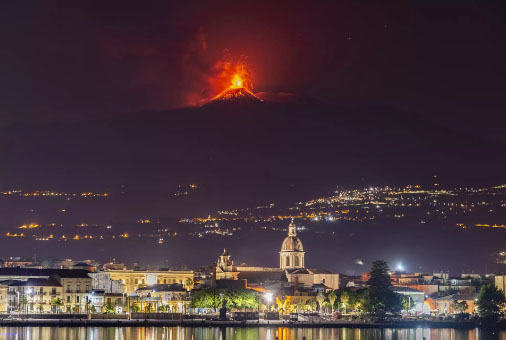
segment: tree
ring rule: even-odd
[[[328,295],[327,297],[330,303],[331,307],[331,312],[333,313],[335,303],[337,299],[337,295],[335,291],[331,291]]]
[[[329,309],[331,309],[331,305],[330,302],[326,301],[324,301],[322,305],[324,311],[328,313]]]
[[[26,296],[22,295],[19,299],[19,305],[20,311],[24,309],[27,305],[28,304],[28,300]]]
[[[187,290],[190,291],[192,290],[194,286],[194,282],[192,278],[188,277],[185,281],[185,285]]]
[[[325,295],[321,292],[319,292],[316,297],[316,301],[317,301],[320,313],[322,312],[322,307],[323,303],[326,299]]]
[[[461,301],[460,303],[457,299],[453,299],[451,305],[451,307],[455,312],[460,314],[465,313],[468,308],[468,305],[466,301]]]
[[[411,299],[410,299],[406,296],[402,296],[402,306],[403,310],[407,311],[411,310]]]
[[[61,306],[62,307],[64,305],[64,301],[61,298],[57,297],[52,299],[50,304],[52,305],[50,306],[56,306],[59,311]]]
[[[342,306],[343,304],[344,309],[344,313],[346,313],[346,308],[349,302],[349,296],[350,298],[348,291],[343,291],[341,294],[340,299]]]
[[[373,262],[370,274],[370,277],[367,283],[369,286],[364,293],[362,306],[365,313],[375,317],[384,318],[387,313],[398,314],[402,308],[402,296],[390,290],[391,282],[388,265],[384,260],[379,260]]]
[[[482,286],[482,287],[478,295],[477,302],[478,312],[481,317],[488,318],[492,318],[497,319],[505,305],[506,301],[505,297],[502,291],[498,289],[492,284]]]
[[[383,289],[388,289],[391,285],[391,280],[389,272],[390,270],[387,263],[382,260],[377,260],[372,263],[372,269],[371,267],[370,277],[367,283],[370,287],[375,287]]]
[[[136,304],[132,304],[130,307],[130,311],[133,313],[135,313],[139,312],[140,309],[138,305]]]
[[[293,304],[292,306],[291,300],[289,296],[284,296],[284,295],[280,297],[276,297],[276,304],[278,308],[278,311],[280,311],[283,313],[290,312],[293,308]]]
[[[306,307],[308,310],[312,312],[316,307],[316,301],[313,299],[310,299],[306,300]]]
[[[295,306],[296,311],[299,312],[304,311],[305,304],[303,300],[299,298],[296,303]]]
[[[252,290],[246,289],[235,289],[227,290],[225,289],[221,290],[209,288],[211,289],[205,289],[194,292],[191,297],[190,308],[212,308],[216,309],[221,307],[223,301],[225,301],[227,307],[239,309],[258,309],[258,299],[256,295]]]
[[[192,293],[191,297],[190,308],[213,308],[215,309],[220,307],[222,302],[219,290],[215,289],[204,289]]]
[[[91,305],[92,305],[90,300],[88,299],[87,298],[85,305],[86,312],[89,314],[90,313],[90,309]]]
[[[104,314],[116,314],[115,309],[113,304],[109,302],[110,303],[107,303],[104,307]]]
[[[358,290],[356,291],[348,291],[349,297],[349,301],[348,306],[353,310],[359,309],[360,310],[363,303],[364,294],[364,290]]]

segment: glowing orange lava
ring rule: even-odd
[[[253,89],[251,75],[244,62],[239,62],[235,63],[228,61],[224,62],[221,62],[216,65],[217,71],[217,75],[213,81],[216,85],[216,89],[220,93],[210,100],[212,101],[219,100],[237,99],[247,97],[261,101],[263,101],[253,93],[252,90]]]
[[[243,81],[239,75],[237,74],[235,74],[232,80],[232,83],[231,88],[239,88],[243,87]]]

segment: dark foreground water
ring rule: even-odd
[[[361,329],[339,328],[268,328],[264,327],[256,328],[225,328],[207,327],[197,328],[175,327],[81,327],[0,327],[0,340],[10,339],[23,340],[47,340],[51,339],[102,340],[190,340],[207,339],[250,340],[256,339],[277,340],[299,340],[303,339],[310,340],[335,340],[396,339],[456,340],[465,339],[506,339],[506,331],[502,331],[498,334],[489,333],[476,329],[470,330],[448,329]]]

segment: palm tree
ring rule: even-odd
[[[297,312],[300,312],[304,310],[304,301],[302,300],[298,300],[296,304],[296,308]]]
[[[27,306],[28,302],[28,300],[26,296],[24,295],[19,298],[19,309],[22,310]]]
[[[51,301],[51,306],[55,306],[60,307],[64,305],[64,303],[62,299],[58,297],[57,298],[53,298]]]
[[[85,304],[86,312],[89,314],[90,313],[91,301],[88,299]]]
[[[346,313],[346,307],[349,301],[349,293],[347,291],[343,291],[340,298],[341,302],[343,305],[344,309],[344,313]]]
[[[323,302],[324,302],[326,298],[324,294],[321,292],[319,292],[316,297],[316,300],[318,304],[320,313],[322,312],[322,308]]]
[[[337,295],[335,291],[331,291],[328,295],[328,299],[331,305],[331,310],[333,314],[333,310],[335,302],[337,298]]]
[[[313,299],[310,299],[306,300],[306,306],[308,310],[312,312],[316,307],[316,301]]]

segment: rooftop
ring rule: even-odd
[[[11,287],[18,287],[22,286],[35,287],[61,287],[61,285],[57,280],[53,279],[49,279],[33,278],[34,279],[29,279],[26,281],[15,281],[8,285]]]

